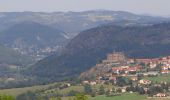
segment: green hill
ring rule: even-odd
[[[29,71],[30,73],[39,77],[46,78],[48,79],[46,80],[52,80],[54,81],[63,79],[77,75],[81,72],[85,71],[93,66],[99,61],[105,58],[106,54],[110,53],[114,51],[121,51],[125,53],[128,57],[135,58],[143,58],[156,57],[170,55],[170,23],[164,23],[160,24],[147,26],[129,27],[123,27],[112,25],[107,25],[95,28],[82,32],[69,43],[62,52],[61,55],[53,55],[46,58],[40,61],[33,66],[32,67]]]

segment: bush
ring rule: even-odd
[[[68,96],[74,96],[80,92],[72,90],[68,93]]]

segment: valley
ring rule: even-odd
[[[55,52],[60,52],[61,50],[67,43],[81,32],[92,28],[106,24],[112,24],[120,26],[145,26],[163,22],[170,21],[170,19],[168,18],[137,15],[132,13],[122,11],[96,10],[90,10],[92,11],[76,12],[56,12],[52,13],[38,12],[1,12],[0,15],[0,23],[1,21],[0,28],[0,43],[17,51],[23,54],[31,55],[39,60],[48,56],[49,55],[53,54]],[[48,36],[44,35],[46,33],[50,34]],[[49,41],[48,37],[52,39]],[[55,38],[55,40],[53,39],[51,38]]]
[[[9,97],[13,100],[80,100],[77,98],[85,98],[85,100],[166,100],[170,99],[170,43],[170,18],[149,16],[145,15],[139,15],[123,11],[95,10],[90,11],[76,12],[29,12],[0,12],[0,90],[0,94],[6,94],[4,95],[0,95],[0,97]]]

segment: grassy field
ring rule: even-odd
[[[84,86],[73,86],[60,90],[56,91],[58,90],[54,89],[46,90],[45,93],[50,93],[51,92],[56,93],[54,92],[62,94],[67,94],[71,91],[74,90],[72,91],[84,92]],[[107,89],[105,90],[112,89],[113,86],[111,85],[102,85]],[[101,85],[94,85],[96,86],[92,86],[93,91],[94,90],[98,90]]]
[[[98,96],[93,98],[89,98],[89,100],[145,100],[146,98],[146,96],[142,96],[137,94],[132,94],[126,93],[128,94],[124,94],[120,96],[109,97],[103,96]]]
[[[145,99],[148,100],[170,100],[170,98],[166,99],[168,98],[156,98],[158,99],[154,98],[150,98],[152,99]]]
[[[151,80],[152,82],[156,82],[160,83],[161,81],[165,81],[170,83],[170,74],[167,75],[154,77],[144,77],[144,79]]]
[[[41,85],[29,87],[19,88],[8,89],[4,89],[0,90],[0,94],[7,94],[11,95],[16,96],[20,94],[24,93],[28,91],[37,91],[35,90],[45,89],[49,87],[49,86],[53,86],[58,83],[52,83],[54,84],[45,85]],[[69,87],[65,89],[58,91],[60,92],[58,93],[65,94],[69,92],[72,90],[79,91],[79,92],[83,92],[84,91],[84,87],[82,86],[72,86],[70,87]],[[100,87],[100,86],[101,85],[98,85],[92,88],[96,89]],[[103,87],[110,88],[112,87],[108,85],[106,85]],[[53,89],[49,90],[47,91],[53,91],[51,90]]]
[[[110,97],[102,96],[90,97],[90,95],[88,100],[170,100],[170,99],[152,99],[154,98],[150,99],[147,99],[147,97],[142,95],[139,95],[135,93],[126,93],[124,94],[120,95],[122,96],[116,96]],[[8,89],[0,90],[0,94],[8,94],[16,96],[22,93],[29,91],[34,91],[38,89],[45,89],[49,87],[50,86],[52,86],[56,84],[51,84],[49,85],[44,85],[36,86],[21,88]],[[83,86],[71,86],[71,87],[64,89],[60,91],[59,92],[63,94],[66,93],[67,93],[72,90],[74,90],[82,92],[83,90]],[[68,99],[72,97],[64,97],[66,98],[62,98],[62,100],[70,100]],[[109,88],[111,86],[104,86]],[[92,88],[98,88],[99,86],[95,87]]]
[[[123,94],[121,96],[117,96],[109,97],[103,95],[94,97],[90,97],[89,95],[88,100],[170,100],[170,99],[152,98],[148,99],[150,98],[147,98],[147,96],[136,94],[138,93],[127,93]],[[56,85],[58,83],[54,83],[52,84],[47,85],[31,86],[33,87],[18,88],[8,89],[0,90],[0,94],[7,94],[11,95],[16,96],[22,93],[29,91],[34,91],[42,89],[47,89],[48,87]],[[70,87],[69,87],[65,89],[58,91],[60,94],[66,94],[72,90],[73,90],[77,91],[82,92],[84,91],[84,87],[82,86],[72,86]],[[153,77],[155,78],[147,77],[145,78],[153,81],[157,81],[159,82],[163,80],[167,80],[167,78],[169,79],[168,77],[164,78],[161,77],[163,76],[158,76],[160,77]],[[108,89],[108,88],[112,88],[114,86],[108,85],[104,85],[104,87]],[[102,85],[97,85],[92,87],[94,89],[100,89],[98,88]],[[68,99],[73,97],[65,97],[61,99],[64,100],[70,100]],[[54,89],[49,89],[51,90],[47,90],[47,91],[51,91]]]
[[[84,91],[84,87],[82,86],[71,86],[71,87],[61,90],[60,91],[61,94],[65,94],[71,91],[71,90],[80,91],[78,92],[83,92]]]
[[[0,94],[7,94],[11,95],[16,96],[20,94],[24,93],[28,91],[34,91],[42,89],[45,89],[49,87],[50,86],[52,86],[56,84],[57,83],[52,83],[54,84],[42,85],[35,86],[29,87],[19,88],[5,89],[0,90]]]
[[[94,97],[88,97],[88,100],[170,100],[170,99],[162,98],[147,98],[146,96],[137,94],[135,93],[126,93],[120,96],[107,97],[103,95]],[[66,98],[62,98],[62,100],[69,100],[69,98],[71,98],[73,100],[73,97],[65,97]]]
[[[103,95],[94,97],[89,97],[88,100],[147,100],[146,96],[139,95],[134,93],[130,94],[131,93],[128,93],[124,94],[120,96],[107,97]],[[67,98],[63,98],[63,100],[70,100],[68,99],[72,97],[65,97]]]

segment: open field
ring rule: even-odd
[[[60,91],[61,94],[65,94],[71,91],[71,90],[80,91],[78,92],[83,92],[84,91],[84,87],[82,86],[72,86],[65,89],[61,90]]]
[[[109,97],[102,95],[94,97],[90,97],[89,95],[88,100],[170,100],[170,98],[166,99],[167,98],[146,98],[148,97],[144,95],[140,95],[136,93],[125,93],[120,96],[117,96]],[[51,84],[45,85],[31,86],[33,87],[18,88],[8,89],[0,90],[0,94],[7,94],[11,95],[16,96],[22,93],[29,91],[34,91],[42,89],[46,89],[57,84],[58,83],[55,83]],[[77,91],[82,92],[84,91],[84,87],[82,86],[73,86],[66,88],[59,91],[58,92],[62,94],[66,94],[70,92],[72,90],[73,90]],[[161,76],[157,77],[155,77],[152,79],[151,77],[147,77],[147,79],[154,80],[154,81],[158,81],[158,82],[166,79],[167,78],[160,79],[163,77]],[[91,88],[95,89],[100,89],[98,88],[102,85],[96,85]],[[108,89],[108,88],[112,88],[114,86],[108,85],[104,85],[104,87]],[[73,97],[65,97],[61,99],[64,100],[70,100],[68,99]],[[46,90],[48,91],[52,91],[54,89],[48,89],[50,90]]]
[[[11,95],[16,96],[20,94],[24,93],[28,91],[34,91],[42,89],[46,89],[51,86],[53,86],[58,83],[52,83],[54,84],[42,85],[35,86],[29,87],[19,88],[5,89],[0,90],[0,94],[7,94]],[[65,89],[59,91],[59,93],[64,94],[65,94],[71,91],[71,90],[80,91],[78,92],[83,92],[84,89],[83,86],[73,86],[69,87]],[[101,85],[95,85],[97,86],[93,87],[95,89],[99,88]],[[104,85],[104,87],[108,87],[106,88],[112,87],[108,85]],[[46,90],[49,91],[50,91],[50,90]],[[52,90],[54,89],[50,89]]]
[[[74,90],[72,91],[84,92],[84,86],[80,85],[76,85],[78,86],[73,86],[60,90],[56,91],[56,89],[54,89],[46,90],[46,93],[49,93],[51,90],[54,94],[54,92],[62,94],[67,94],[71,91]],[[99,84],[97,85],[92,86],[93,91],[94,90],[98,90],[99,89],[101,85]],[[111,85],[102,85],[107,89],[105,90],[109,89],[112,89],[114,87]]]
[[[148,99],[146,96],[137,94],[135,93],[127,93],[123,94],[120,96],[107,97],[103,95],[102,96],[90,97],[90,95],[88,100],[165,100],[170,100],[170,99],[157,98],[157,99],[156,98],[152,98]],[[35,86],[22,88],[18,88],[8,89],[0,90],[0,94],[9,94],[15,96],[16,96],[22,93],[29,91],[35,91],[41,89],[45,89],[49,87],[50,86],[52,86],[56,84],[54,83],[55,84],[43,85]],[[83,90],[83,86],[72,86],[70,87],[69,87],[60,91],[59,92],[63,94],[66,93],[67,93],[72,90],[76,90],[80,92],[84,91]],[[73,97],[65,97],[61,99],[64,100],[70,100],[68,99]],[[99,86],[95,87],[92,88],[98,88]],[[111,87],[109,86],[103,86],[106,87]]]
[[[0,94],[7,94],[11,95],[16,96],[25,92],[30,91],[34,91],[42,89],[45,89],[49,87],[50,86],[56,85],[55,84],[54,82],[53,84],[43,85],[34,86],[30,87],[19,88],[5,89],[0,90]]]

